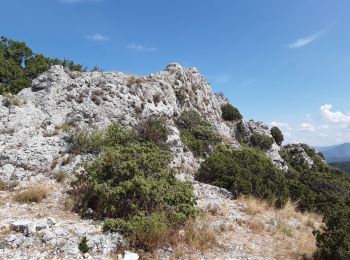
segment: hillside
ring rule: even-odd
[[[187,258],[288,259],[310,256],[316,251],[316,238],[322,246],[331,250],[318,253],[336,255],[347,247],[336,247],[330,242],[322,240],[325,230],[318,214],[334,213],[337,207],[346,208],[350,187],[350,179],[331,169],[313,149],[303,144],[281,146],[281,134],[256,121],[243,121],[239,112],[223,95],[214,94],[206,80],[196,68],[184,68],[178,63],[166,65],[166,70],[143,77],[117,72],[78,72],[56,65],[33,80],[31,87],[22,89],[17,95],[0,95],[0,203],[0,254],[6,259],[45,258],[78,258],[87,257],[98,259],[114,257],[128,249],[150,258]],[[311,232],[319,227],[321,231],[315,239]],[[345,216],[336,223],[343,223]],[[298,205],[287,200],[298,201]]]
[[[350,162],[333,162],[335,163],[330,163],[330,165],[341,170],[350,175]]]

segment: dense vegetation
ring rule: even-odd
[[[73,190],[72,194],[76,203],[76,209],[83,215],[89,214],[96,218],[106,219],[104,226],[105,230],[119,231],[126,235],[133,246],[151,249],[159,243],[173,230],[187,219],[195,215],[194,205],[195,201],[192,187],[189,183],[180,181],[176,179],[174,170],[168,167],[172,157],[169,150],[165,144],[166,127],[164,119],[151,119],[137,126],[138,131],[127,129],[115,124],[111,125],[106,132],[96,131],[92,133],[81,131],[76,132],[71,139],[71,151],[77,151],[78,147],[82,148],[79,152],[92,152],[99,155],[96,159],[86,165],[84,174],[77,174],[77,180],[72,184]]]
[[[271,130],[271,134],[275,141],[278,145],[281,145],[284,140],[284,137],[282,133],[278,127],[272,127]]]
[[[264,135],[255,133],[251,135],[250,140],[252,145],[261,149],[262,150],[266,150],[270,149],[274,141],[273,140],[271,137]]]
[[[326,227],[321,231],[315,232],[317,241],[318,249],[316,256],[320,259],[349,259],[350,253],[350,227],[349,222],[350,200],[350,178],[342,172],[327,165],[323,160],[322,156],[306,145],[302,145],[303,148],[307,154],[314,162],[313,168],[303,167],[300,160],[296,160],[292,149],[288,149],[288,146],[282,150],[281,155],[289,163],[289,170],[286,176],[288,180],[289,194],[294,201],[298,201],[299,208],[302,210],[313,211],[323,214]]]
[[[229,103],[227,103],[221,107],[222,113],[222,118],[225,120],[230,121],[241,120],[243,118],[241,114],[237,108],[233,106]]]
[[[350,162],[337,162],[335,163],[329,163],[330,165],[343,171],[349,175],[350,175]]]
[[[282,206],[286,201],[288,197],[287,183],[283,173],[274,167],[270,159],[260,151],[252,148],[245,147],[236,151],[229,146],[223,145],[217,148],[215,152],[210,155],[200,166],[200,168],[196,176],[196,179],[202,182],[208,183],[228,189],[230,191],[236,196],[252,194],[256,197],[272,201],[276,199],[277,205]]]
[[[65,59],[64,60],[48,58],[41,54],[36,54],[23,42],[15,41],[2,36],[0,39],[0,94],[9,93],[16,94],[22,89],[31,85],[32,80],[40,74],[49,69],[53,65],[62,65],[72,70],[82,71],[84,66]]]
[[[205,156],[211,151],[213,147],[221,141],[221,139],[209,122],[208,122],[197,112],[193,110],[183,112],[177,121],[177,125],[180,130],[180,135],[181,139],[193,153],[195,157]]]
[[[318,259],[350,259],[350,226],[349,222],[350,208],[350,178],[340,171],[328,166],[324,161],[322,155],[306,145],[301,145],[301,149],[315,162],[311,168],[305,166],[303,159],[293,145],[289,145],[282,149],[281,154],[288,164],[289,168],[288,172],[284,173],[276,168],[261,149],[251,148],[244,146],[238,151],[222,144],[202,163],[196,176],[197,180],[227,189],[237,196],[248,194],[271,201],[276,200],[276,206],[282,206],[288,197],[297,202],[300,210],[320,213],[324,216],[325,228],[315,232],[318,248],[314,256]]]

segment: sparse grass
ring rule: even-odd
[[[64,171],[60,171],[54,175],[55,180],[60,183],[64,182],[65,181],[67,177],[67,173]]]
[[[282,221],[278,221],[277,226],[277,231],[289,237],[292,237],[294,232],[293,231],[293,227],[292,227],[284,222]]]
[[[264,230],[265,226],[261,221],[256,221],[244,220],[240,220],[238,221],[239,225],[243,225],[248,227],[253,233],[259,233]]]
[[[208,204],[207,211],[213,216],[215,216],[219,214],[220,210],[218,206],[219,205],[214,205],[210,204],[209,206]]]
[[[7,190],[8,188],[8,186],[4,181],[0,180],[0,191]]]
[[[244,212],[249,215],[253,216],[263,213],[267,211],[269,207],[266,201],[257,199],[251,196],[242,196],[237,200],[241,203],[245,205]]]
[[[50,169],[51,167],[52,171],[57,165],[59,161],[57,160],[59,159],[54,159],[51,163]]]
[[[129,87],[133,86],[134,84],[138,84],[138,85],[142,83],[143,79],[142,81],[142,78],[137,77],[133,75],[132,75],[128,77],[127,81],[126,86]]]
[[[42,184],[38,184],[38,185],[30,187],[23,191],[18,193],[14,196],[14,200],[20,203],[31,203],[36,202],[34,203],[40,202],[47,197],[49,192],[48,188],[43,186]]]
[[[15,106],[21,107],[20,106],[22,105],[22,101],[16,96],[9,93],[7,93],[6,95],[5,93],[2,103],[3,105],[9,108]]]
[[[218,235],[222,232],[220,229],[215,229],[209,225],[209,218],[205,216],[202,216],[195,220],[190,220],[186,222],[184,227],[176,235],[172,237],[172,245],[175,249],[173,255],[174,259],[178,259],[185,255],[191,254],[198,252],[204,253],[211,249],[216,248],[220,246],[217,240]]]
[[[74,155],[71,154],[65,158],[61,163],[61,166],[64,166],[70,163],[71,163],[74,158]]]

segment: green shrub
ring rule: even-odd
[[[222,118],[225,120],[230,121],[241,120],[243,118],[241,114],[237,108],[228,103],[221,107],[222,113]]]
[[[334,260],[350,259],[350,212],[349,208],[338,208],[326,216],[323,220],[327,227],[322,227],[321,230],[315,231],[317,250],[314,255],[315,259],[336,259]]]
[[[267,150],[270,149],[273,143],[274,142],[272,138],[268,136],[255,133],[251,135],[250,140],[253,146],[258,147],[263,150]]]
[[[238,150],[234,150],[228,146],[222,145],[203,162],[201,164],[198,172],[195,177],[199,181],[225,188],[232,192],[236,197],[242,195],[252,195],[256,197],[272,201],[276,199],[278,206],[281,206],[286,202],[288,194],[286,179],[283,173],[274,166],[269,158],[261,152],[252,148],[243,148]]]
[[[217,133],[214,130],[210,123],[205,120],[199,113],[193,110],[183,112],[176,122],[178,127],[180,130],[180,138],[188,147],[193,153],[195,157],[206,156],[210,152],[212,147],[219,143],[221,139]]]
[[[81,240],[78,246],[79,251],[83,254],[88,253],[90,249],[87,243],[88,243],[88,241],[85,235]]]
[[[167,140],[168,133],[168,129],[166,125],[166,118],[157,118],[153,117],[155,118],[150,118],[140,123],[137,128],[138,135],[141,140],[153,142],[159,144],[164,144]]]
[[[167,236],[169,236],[171,232],[171,229],[165,213],[163,212],[154,212],[149,215],[142,214],[136,215],[131,218],[127,221],[123,219],[109,219],[105,221],[104,226],[104,231],[117,231],[121,233],[128,238],[130,244],[134,247],[143,247],[149,250],[156,248],[166,240]]]
[[[322,157],[312,148],[302,143],[301,146],[314,163],[311,169],[304,167],[296,151],[292,145],[285,146],[280,152],[282,157],[288,164],[289,170],[286,176],[288,180],[289,191],[291,199],[298,202],[299,209],[321,213],[324,217],[324,223],[327,225],[314,232],[316,239],[316,244],[318,248],[315,254],[315,259],[349,259],[350,255],[350,227],[349,223],[350,215],[350,178],[340,171],[329,166],[324,162]]]
[[[184,90],[182,89],[177,89],[179,90],[175,90],[175,94],[177,99],[177,101],[182,107],[185,103],[186,99],[186,94]]]
[[[112,124],[106,132],[101,134],[104,138],[99,149],[99,157],[85,165],[85,172],[77,175],[77,180],[72,183],[73,190],[72,195],[76,203],[75,208],[83,215],[88,214],[98,218],[110,218],[105,224],[105,229],[114,230],[119,230],[127,236],[131,242],[147,249],[150,247],[150,242],[140,238],[139,229],[149,229],[152,233],[162,232],[163,227],[172,229],[196,213],[194,208],[195,200],[192,186],[188,183],[179,181],[175,176],[175,171],[168,166],[172,158],[169,148],[149,140],[153,138],[137,138],[137,132]]]
[[[68,142],[70,146],[68,151],[72,153],[79,154],[83,153],[85,154],[87,153],[98,154],[100,151],[104,141],[105,141],[105,137],[103,133],[99,130],[95,130],[91,131],[78,129],[79,130],[73,130],[70,135],[69,138]]]
[[[284,137],[282,133],[278,127],[272,127],[271,130],[271,134],[275,141],[278,145],[281,145],[284,140]]]

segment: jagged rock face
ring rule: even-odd
[[[177,167],[182,166],[186,173],[193,173],[198,167],[200,161],[194,158],[191,152],[185,152],[174,121],[184,110],[194,109],[204,116],[215,128],[221,136],[235,147],[240,147],[235,138],[237,134],[237,122],[231,122],[223,121],[221,117],[221,106],[229,101],[222,95],[214,95],[207,81],[194,68],[185,69],[178,64],[169,64],[164,71],[143,77],[139,77],[117,72],[74,72],[66,71],[60,66],[54,66],[34,80],[31,88],[24,89],[16,96],[21,100],[22,106],[6,105],[0,106],[0,179],[7,181],[12,180],[22,180],[36,181],[42,179],[49,172],[53,161],[58,161],[57,166],[53,167],[55,171],[62,170],[70,172],[73,168],[82,158],[78,155],[72,162],[65,165],[59,163],[66,159],[67,133],[59,130],[64,125],[69,125],[73,124],[80,127],[93,126],[104,129],[112,122],[118,122],[125,126],[133,126],[142,120],[154,116],[165,116],[168,120],[168,125],[172,132],[168,140],[174,156],[172,166]],[[253,121],[243,124],[246,130],[245,137],[249,139],[252,132],[261,132],[267,135],[271,135],[269,129]],[[279,147],[275,144],[267,153],[278,167],[285,169],[286,165],[279,155]],[[5,105],[6,97],[0,95],[0,103]]]
[[[292,159],[293,164],[299,165],[308,169],[310,169],[313,167],[314,163],[313,159],[308,155],[303,147],[303,144],[291,144],[284,146],[284,149],[292,156],[291,161]],[[311,147],[308,148],[312,149]]]
[[[245,143],[250,143],[250,137],[254,134],[258,134],[268,136],[272,138],[271,132],[268,126],[265,125],[261,122],[257,122],[253,120],[251,120],[247,122],[242,122],[242,123],[238,129],[237,134],[237,136],[243,139]],[[276,166],[280,169],[286,172],[288,169],[287,163],[283,160],[279,153],[281,149],[281,147],[274,142],[271,147],[266,153],[271,159],[275,166]]]

